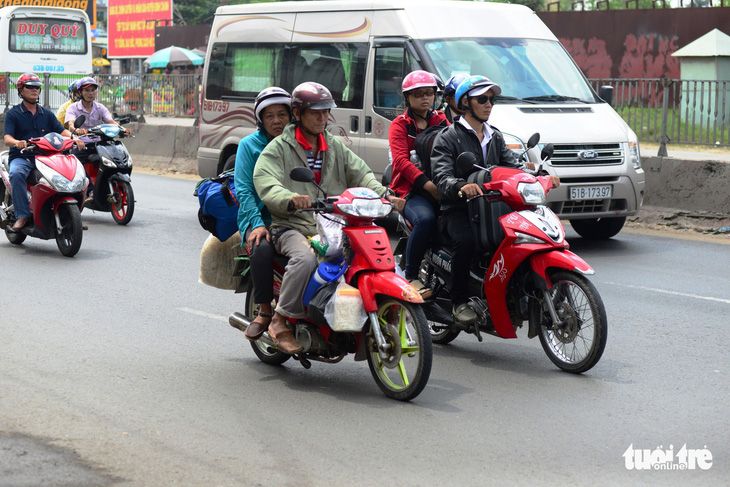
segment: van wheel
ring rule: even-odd
[[[611,238],[620,232],[626,221],[626,217],[615,217],[611,218],[577,219],[571,219],[570,223],[573,228],[581,237],[592,240],[601,240]]]
[[[235,165],[236,155],[234,152],[234,154],[228,157],[223,167],[223,172],[227,171],[231,169],[234,169]]]

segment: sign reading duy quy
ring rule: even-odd
[[[171,20],[172,16],[172,4],[170,0],[165,1],[143,0],[108,0],[108,57],[146,57],[154,53],[155,47],[154,27],[156,21]]]
[[[74,8],[84,10],[89,18],[91,29],[96,29],[96,0],[0,0],[0,7],[17,6],[32,6],[51,7]]]

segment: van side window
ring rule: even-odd
[[[356,44],[337,43],[333,44],[291,44],[287,62],[288,79],[281,84],[291,90],[299,84],[306,81],[314,81],[322,84],[330,90],[338,106],[345,108],[363,108],[363,90],[367,48],[367,44]]]
[[[402,81],[406,74],[414,70],[421,69],[417,62],[404,46],[389,46],[385,47],[376,47],[375,52],[374,89],[374,112],[392,120],[404,109],[401,88]]]
[[[329,88],[339,108],[362,108],[367,44],[308,44],[218,43],[213,46],[208,69],[206,92],[206,99],[225,99],[236,98],[253,100],[258,92],[269,86],[279,86],[291,92],[299,83],[306,81],[316,81]]]

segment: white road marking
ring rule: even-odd
[[[201,316],[220,321],[228,323],[228,317],[213,314],[202,311],[192,309],[188,308],[177,308],[177,310],[196,315]]]
[[[679,292],[643,286],[631,285],[613,282],[607,282],[610,284],[634,289],[638,289],[648,291],[665,294],[674,295],[699,299],[718,302],[726,304],[730,304],[730,299],[719,298]]]

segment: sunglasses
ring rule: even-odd
[[[488,101],[493,106],[496,102],[496,96],[494,96],[480,95],[480,96],[476,98],[477,103],[482,104],[482,105],[487,103]]]
[[[435,95],[435,91],[433,90],[425,90],[421,91],[417,91],[411,92],[408,94],[416,98],[422,98]]]
[[[40,92],[41,87],[35,86],[24,86],[25,89],[30,90],[34,90],[32,91],[39,90]]]

